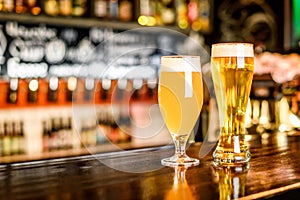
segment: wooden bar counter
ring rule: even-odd
[[[174,150],[172,145],[115,152],[56,159],[52,159],[5,164],[0,164],[0,200],[21,199],[36,200],[45,199],[49,200],[98,199],[110,199],[114,200],[121,199],[199,199],[204,200],[219,199],[299,199],[300,191],[300,136],[290,136],[285,133],[264,134],[257,138],[249,141],[250,150],[252,155],[249,167],[226,168],[222,169],[213,167],[211,152],[200,161],[200,165],[186,169],[176,169],[161,166],[160,159],[173,154]],[[194,143],[188,147],[188,155],[197,157],[203,143]]]

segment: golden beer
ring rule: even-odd
[[[203,100],[202,93],[203,95],[202,78],[200,72],[192,72],[193,90],[193,96],[189,98],[185,98],[184,92],[185,78],[185,72],[161,72],[160,77],[160,84],[161,86],[159,92],[159,102],[163,118],[168,129],[172,135],[180,134],[189,136],[197,120],[200,113],[202,106]]]
[[[159,81],[158,96],[158,100],[162,116],[175,144],[175,155],[170,158],[163,159],[161,164],[169,166],[190,166],[199,164],[199,160],[192,158],[190,158],[186,155],[185,150],[186,143],[192,131],[199,116],[203,102],[203,88],[200,64],[200,56],[164,56],[161,60],[160,76]]]
[[[253,45],[245,43],[223,43],[213,45],[212,50],[211,62],[212,66],[212,75],[218,106],[220,121],[220,136],[217,148],[216,149],[213,154],[215,165],[238,165],[247,163],[250,159],[250,153],[245,141],[245,114],[250,93],[253,76],[254,66],[254,60]]]

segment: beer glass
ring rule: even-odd
[[[216,95],[220,121],[220,136],[218,144],[213,154],[214,162],[214,166],[234,166],[246,164],[250,161],[250,153],[245,140],[245,115],[253,77],[254,65],[254,54],[253,45],[248,43],[220,43],[212,45],[211,58],[212,77]]]
[[[186,144],[200,113],[203,102],[203,87],[201,70],[200,65],[200,56],[163,56],[161,59],[161,63],[159,84],[158,93],[158,99],[159,105],[163,118],[175,145],[175,155],[169,158],[166,158],[161,161],[162,165],[174,167],[179,166],[191,166],[199,164],[199,159],[191,158],[186,155]]]

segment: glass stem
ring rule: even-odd
[[[175,136],[174,139],[175,148],[175,152],[178,157],[185,157],[186,155],[186,150],[185,152],[187,140],[187,136],[183,135],[179,135],[181,136]]]

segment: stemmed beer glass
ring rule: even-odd
[[[158,92],[158,101],[163,118],[175,145],[175,155],[169,158],[162,159],[161,161],[162,165],[174,167],[179,166],[191,166],[199,164],[199,159],[191,158],[186,155],[186,144],[200,113],[203,102],[203,87],[201,70],[200,57],[198,56],[186,56],[176,55],[174,56],[162,56],[161,61],[160,76]]]
[[[254,69],[254,55],[253,44],[245,43],[221,43],[212,45],[211,61],[212,76],[217,100],[220,122],[220,136],[218,144],[213,154],[214,162],[214,166],[230,166],[243,165],[248,163],[250,159],[250,153],[245,140],[245,114],[250,93]]]

